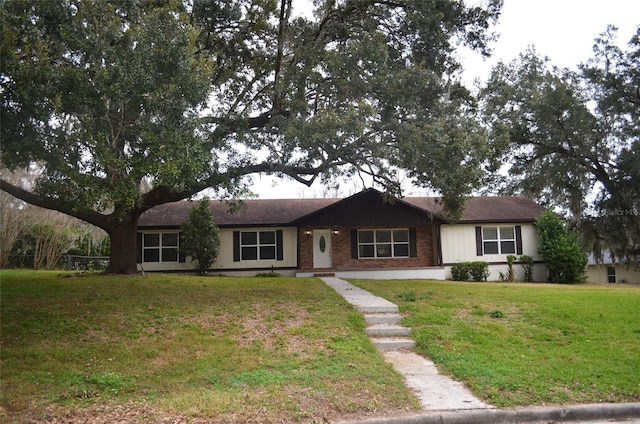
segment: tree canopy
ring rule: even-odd
[[[451,210],[460,210],[460,199],[480,183],[479,165],[486,154],[483,130],[478,126],[473,98],[454,78],[459,67],[453,51],[460,42],[488,55],[489,26],[498,15],[503,1],[493,0],[470,8],[461,0],[315,1],[314,18],[295,16],[292,1],[234,0],[157,1],[63,0],[42,2],[10,0],[1,3],[2,34],[0,79],[2,83],[2,165],[12,170],[36,162],[44,172],[33,187],[26,189],[2,180],[0,188],[27,202],[72,215],[106,230],[112,240],[110,272],[133,272],[136,268],[135,232],[139,214],[156,205],[189,197],[206,188],[233,193],[242,189],[242,177],[256,173],[283,174],[304,183],[346,175],[366,175],[394,192],[394,168],[408,168],[417,183],[441,191]]]
[[[574,225],[580,228],[584,247],[601,254],[607,250],[619,259],[640,262],[640,144],[640,26],[625,52],[615,45],[616,29],[611,27],[594,41],[594,57],[573,71],[555,68],[531,49],[509,64],[501,64],[495,67],[481,95],[487,124],[491,126],[491,138],[497,162],[508,170],[507,176],[495,185],[504,192],[523,194],[565,213]]]

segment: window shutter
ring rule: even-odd
[[[478,226],[475,227],[476,239],[476,252],[477,256],[482,256],[483,254],[482,233],[482,228]]]
[[[281,230],[276,230],[276,258],[279,262],[283,260],[283,231]]]
[[[179,263],[184,263],[186,262],[186,258],[182,253],[180,249],[181,248],[178,248],[178,259]],[[179,246],[180,247],[182,243],[183,239],[183,235],[180,231],[180,233],[178,233]]]
[[[357,237],[358,237],[357,229],[352,229],[351,232],[351,254],[353,259],[358,259],[358,241]]]
[[[233,234],[233,261],[236,262],[240,261],[240,232],[238,231],[234,231]]]
[[[522,237],[521,226],[515,226],[516,247],[516,252],[518,255],[522,255],[523,250],[522,245]]]
[[[417,257],[417,233],[416,228],[410,228],[409,231],[409,243],[410,257]]]
[[[143,252],[142,245],[143,240],[142,239],[143,236],[141,232],[138,232],[137,235],[137,263],[142,263],[142,257]]]

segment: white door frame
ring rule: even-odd
[[[327,229],[313,229],[313,268],[332,268],[332,251],[331,230]]]

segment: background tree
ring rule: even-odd
[[[25,210],[27,206],[24,202],[9,194],[0,190],[0,269],[6,268],[9,262],[12,250],[18,239],[28,224],[28,215]],[[17,170],[16,172],[10,173],[5,170],[0,170],[0,174],[3,180],[7,181],[17,186],[22,186],[28,174],[25,170]]]
[[[181,225],[180,249],[180,254],[184,256],[191,256],[196,262],[198,270],[202,273],[206,272],[214,262],[219,253],[220,243],[220,234],[209,206],[209,198],[204,198],[190,211],[188,220]]]
[[[539,243],[538,251],[542,256],[548,268],[550,281],[561,283],[570,283],[583,282],[585,277],[585,269],[587,262],[586,256],[580,245],[577,235],[568,229],[565,222],[554,213],[548,210],[541,216],[535,222]]]
[[[508,168],[508,177],[502,181],[502,191],[512,193],[519,193],[539,200],[548,206],[566,212],[572,223],[580,228],[585,246],[599,254],[607,248],[619,259],[640,260],[640,145],[640,71],[638,59],[640,55],[640,28],[629,44],[629,50],[624,52],[615,45],[615,28],[611,27],[595,41],[593,58],[576,71],[554,68],[531,49],[509,65],[501,64],[495,68],[482,94],[487,121],[491,125],[493,146],[497,154],[498,162]]]
[[[479,183],[477,168],[483,157],[482,131],[474,119],[474,105],[468,91],[456,82],[455,46],[462,43],[487,55],[488,26],[498,15],[503,1],[489,0],[484,5],[469,7],[461,0],[427,2],[422,0],[376,1],[327,0],[315,2],[314,18],[293,17],[293,0],[179,1],[136,2],[109,0],[65,0],[42,2],[13,0],[2,2],[2,45],[1,49],[3,165],[13,169],[38,160],[44,171],[33,190],[26,190],[2,180],[0,188],[27,202],[64,212],[104,229],[111,237],[110,272],[136,272],[135,233],[139,216],[152,206],[189,197],[208,187],[218,190],[220,196],[243,190],[248,174],[267,173],[288,176],[309,186],[314,180],[358,175],[397,193],[393,178],[395,167],[409,167],[418,184],[442,191],[449,209],[460,210],[460,199]],[[418,151],[425,161],[412,160]],[[456,129],[441,138],[449,126]]]

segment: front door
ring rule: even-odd
[[[313,230],[313,264],[314,268],[332,268],[332,255],[331,232],[330,230]]]

